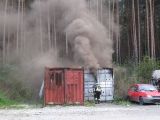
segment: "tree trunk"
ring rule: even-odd
[[[7,12],[8,0],[6,0],[5,5],[5,9],[4,13],[5,11],[4,16],[4,20],[3,33],[3,43],[2,52],[3,50],[2,55],[3,59],[2,57],[3,63],[4,65],[6,61],[6,22]]]
[[[138,55],[137,42],[137,36],[136,27],[135,14],[135,2],[136,1],[132,0],[132,16],[133,22],[132,26],[133,32],[132,30],[133,34],[133,38],[134,48],[134,53],[135,61],[137,64],[138,60]]]
[[[153,21],[154,17],[153,16],[154,12],[153,14],[154,5],[153,7],[154,3],[153,5],[154,1],[155,0],[149,0],[150,16],[150,29],[151,33],[150,31],[151,36],[150,34],[151,38],[151,58],[155,58],[155,43],[154,30],[154,19]]]
[[[140,18],[139,5],[139,0],[137,0],[137,27],[138,41],[138,51],[139,57],[138,61],[140,62],[141,58],[141,38],[140,25]]]
[[[150,41],[149,28],[150,30],[149,23],[149,13],[148,0],[146,0],[146,15],[147,29],[147,39],[148,53],[149,57],[150,55]]]

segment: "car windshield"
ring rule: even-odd
[[[140,85],[139,88],[139,90],[149,91],[153,91],[158,90],[152,85]]]

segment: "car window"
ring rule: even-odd
[[[142,85],[138,87],[140,88],[138,89],[145,91],[154,91],[158,89],[156,88],[152,85]]]
[[[138,87],[137,86],[133,86],[129,89],[134,92],[138,90]]]
[[[134,91],[134,87],[133,85],[130,89],[130,91]]]

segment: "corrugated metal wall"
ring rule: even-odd
[[[65,82],[63,70],[59,69],[50,69],[46,68],[45,73],[45,82],[44,84],[45,92],[44,96],[45,100],[45,104],[63,104],[66,102],[64,101],[65,97],[64,91],[65,89]]]
[[[83,77],[83,71],[81,70],[75,70],[69,69],[71,70],[66,70],[65,75],[66,84],[64,85],[66,85],[65,89],[67,90],[65,90],[66,94],[65,92],[66,98],[66,103],[71,104],[83,104],[84,98],[84,90],[83,86],[84,82]]]
[[[84,76],[85,86],[84,84],[85,90],[85,100],[94,100],[93,86],[94,86],[96,82],[94,77],[92,73],[91,74],[90,70],[85,70],[84,72]]]
[[[83,70],[81,69],[76,69],[58,68],[46,68],[45,71],[44,91],[44,99],[45,105],[48,104],[83,104],[84,100],[83,98],[85,97],[83,95],[84,91],[83,86],[84,82],[83,75]]]
[[[108,101],[113,100],[114,86],[113,74],[113,70],[111,69],[101,69],[97,70],[97,81],[100,86],[101,86],[102,92],[101,97],[101,101]]]
[[[100,100],[102,101],[106,101],[113,100],[114,86],[113,73],[113,69],[108,68],[104,69],[98,69],[96,72],[96,76],[89,70],[78,69],[58,68],[46,68],[45,72],[44,91],[44,99],[45,105],[48,104],[82,104],[84,103],[84,99],[87,100],[94,100],[93,86],[98,82],[102,89],[102,92]]]
[[[91,71],[90,70],[86,70],[84,71],[85,89],[85,100],[94,100],[93,86],[97,83],[96,82],[100,85],[102,89],[102,93],[100,99],[102,101],[108,101],[113,100],[114,88],[113,70],[114,69],[109,68],[106,68],[102,69],[98,69],[96,72],[96,79],[95,77]]]

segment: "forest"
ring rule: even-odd
[[[127,59],[134,59],[135,62],[141,61],[144,56],[148,56],[154,59],[160,60],[159,59],[160,56],[159,51],[159,25],[159,6],[160,2],[157,0],[131,0],[133,1],[126,0],[122,0],[119,6],[121,6],[119,10],[119,14],[120,18],[119,20],[121,28],[120,31],[119,46],[118,50],[116,54],[118,54],[118,51],[120,51],[119,54],[120,57],[118,57],[119,59],[122,63]]]
[[[160,69],[160,0],[76,0],[59,0],[0,0],[0,76],[1,88],[0,92],[8,90],[6,93],[12,99],[24,100],[29,99],[37,99],[37,93],[43,77],[44,68],[46,65],[58,67],[79,66],[83,66],[96,68],[103,67],[113,67],[115,72],[115,94],[118,96],[125,96],[129,84],[139,82],[149,83],[151,77],[152,71],[156,69]],[[34,87],[38,88],[32,92]],[[73,39],[78,35],[77,39]]]
[[[159,8],[160,2],[157,0],[91,0],[87,0],[88,4],[89,4],[93,1],[94,7],[95,10],[96,8],[96,16],[99,12],[98,18],[101,19],[104,12],[110,13],[108,16],[107,22],[111,22],[111,21],[118,25],[116,29],[118,30],[113,30],[114,25],[107,26],[110,30],[110,35],[113,39],[114,43],[114,46],[113,61],[117,63],[122,64],[126,61],[130,61],[131,60],[138,63],[142,60],[144,56],[148,56],[155,59],[159,59],[160,55],[158,51],[160,50],[159,45],[160,39],[159,41],[160,36],[159,33],[160,25],[159,18],[160,20],[159,13]],[[16,8],[15,9],[21,13],[30,9],[31,9],[30,6],[34,0],[1,0],[1,3],[6,4],[8,4],[8,6],[12,6]],[[1,53],[1,58],[5,59],[5,54],[7,54],[7,50],[3,50],[7,48],[7,40],[5,43],[3,39],[7,39],[7,37],[5,38],[1,35],[0,48],[3,53]],[[1,8],[7,11],[7,5],[2,7]],[[107,6],[107,9],[102,11],[103,6]],[[3,32],[7,32],[7,30],[3,30]],[[104,17],[102,21],[105,21]],[[3,27],[5,26],[0,26]]]

